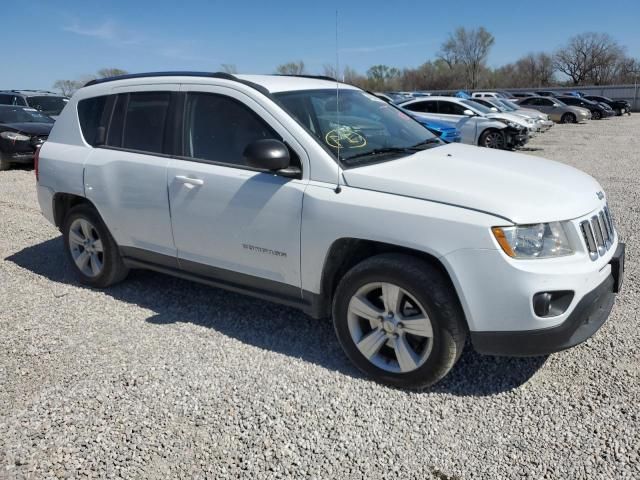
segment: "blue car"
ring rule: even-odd
[[[445,123],[420,117],[416,115],[411,116],[428,129],[432,133],[447,143],[457,142],[461,142],[461,134],[459,130]],[[405,110],[407,114],[411,111]]]

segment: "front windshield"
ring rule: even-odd
[[[514,111],[520,109],[521,107],[514,103],[508,100],[504,99],[503,99],[501,100],[500,100],[502,104],[511,109],[511,111]]]
[[[0,110],[0,123],[54,123],[54,120],[47,116],[35,110],[36,109],[18,107],[8,108],[1,107]]]
[[[49,115],[59,115],[64,107],[68,103],[68,99],[66,97],[52,96],[32,96],[27,99],[29,106],[30,106]]]
[[[275,94],[285,109],[305,127],[336,157],[346,165],[383,161],[411,154],[420,149],[442,144],[430,131],[405,113],[372,95],[359,90],[343,89],[339,91],[337,102],[335,89],[283,92]]]
[[[477,102],[470,100],[468,100],[464,99],[466,100],[461,100],[461,102],[470,107],[481,112],[483,114],[487,114],[494,113],[491,109]]]
[[[489,103],[491,107],[495,108],[501,112],[505,112],[509,110],[509,109],[502,104],[499,99],[496,98],[491,100],[487,103]]]

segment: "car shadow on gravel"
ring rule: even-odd
[[[104,293],[114,298],[156,312],[145,321],[161,328],[170,324],[187,322],[214,330],[245,343],[309,362],[357,378],[362,378],[360,372],[351,365],[339,346],[330,321],[313,319],[295,309],[165,275],[143,270],[134,270],[124,282],[105,290]],[[545,362],[546,357],[522,358],[492,357],[479,355],[468,345],[458,363],[446,378],[425,393],[445,393],[463,396],[485,396],[513,390],[528,381]],[[22,250],[4,259],[57,283],[87,289],[78,283],[63,254],[62,238],[58,237]],[[53,291],[52,295],[61,296],[65,294]]]

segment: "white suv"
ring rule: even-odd
[[[624,246],[616,234],[602,189],[593,178],[566,165],[518,154],[442,142],[401,110],[355,87],[317,78],[167,72],[92,81],[73,96],[40,151],[36,169],[39,202],[44,216],[63,231],[65,251],[81,282],[94,287],[106,287],[125,278],[130,268],[148,268],[294,306],[317,318],[332,316],[337,336],[347,355],[360,369],[380,381],[404,387],[427,387],[442,378],[458,360],[468,335],[476,350],[485,354],[540,355],[568,348],[590,337],[607,319],[622,280]]]

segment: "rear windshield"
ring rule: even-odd
[[[64,107],[68,102],[67,97],[57,96],[33,96],[28,98],[28,105],[48,115],[59,115]]]

